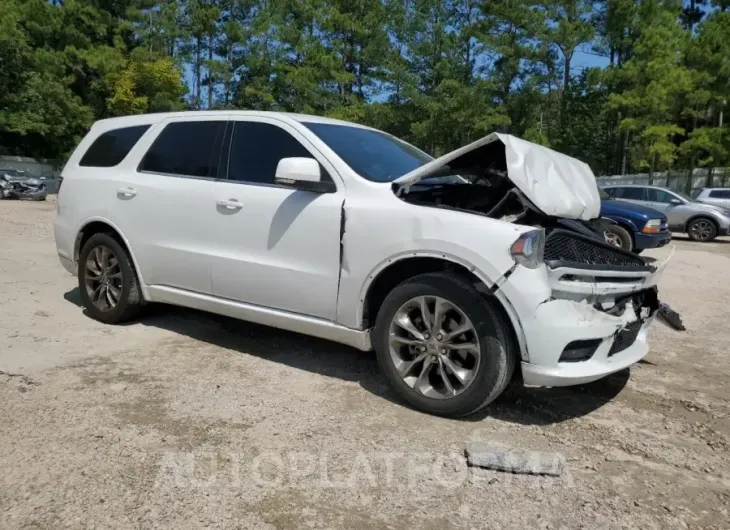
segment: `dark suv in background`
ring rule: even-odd
[[[712,241],[719,235],[727,235],[730,231],[730,211],[718,206],[697,202],[682,194],[665,188],[645,185],[617,185],[604,187],[605,192],[613,198],[647,206],[665,214],[671,231],[687,233],[692,240],[704,242]]]
[[[618,247],[638,253],[646,249],[662,247],[671,240],[671,233],[668,229],[667,217],[660,212],[648,207],[620,200],[616,200],[599,187],[599,194],[601,198],[601,217],[611,220],[615,223],[606,228],[605,238],[608,243]]]

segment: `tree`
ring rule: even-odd
[[[109,75],[112,88],[112,94],[107,100],[108,113],[113,116],[119,116],[133,114],[179,110],[184,108],[183,97],[186,92],[186,88],[182,82],[180,74],[171,59],[166,57],[162,58],[152,59],[144,57],[144,52],[136,54],[126,62],[125,67],[120,71]]]
[[[676,100],[692,89],[690,72],[684,65],[680,51],[685,48],[687,35],[678,23],[678,10],[665,9],[654,0],[644,0],[638,11],[637,23],[639,35],[632,49],[632,56],[620,68],[612,73],[622,90],[610,94],[606,105],[607,109],[621,112],[622,117],[618,128],[632,138],[631,151],[636,159],[636,167],[649,169],[650,178],[656,168],[670,167],[678,154],[674,136],[684,133],[684,129],[673,122]]]
[[[571,68],[573,57],[577,48],[583,44],[588,42],[593,38],[594,30],[591,20],[593,9],[592,1],[587,0],[552,0],[545,3],[546,20],[547,24],[544,30],[544,38],[547,45],[555,47],[560,53],[563,60],[562,69],[563,73],[560,116],[561,124],[561,130],[565,129],[567,103],[570,93]]]

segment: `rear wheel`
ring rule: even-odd
[[[377,316],[374,334],[375,347],[380,367],[391,385],[403,400],[415,408],[432,414],[455,417],[471,414],[494,400],[507,386],[515,370],[516,358],[508,326],[489,301],[468,282],[453,273],[432,273],[415,277],[397,286],[386,298]]]
[[[702,242],[709,242],[716,238],[718,229],[714,221],[708,218],[698,218],[691,221],[688,226],[688,235],[692,240]]]
[[[114,237],[105,233],[98,233],[91,236],[81,250],[78,263],[78,278],[81,297],[88,314],[94,319],[107,323],[117,323],[134,318],[138,313],[143,301],[136,273],[128,252]]]

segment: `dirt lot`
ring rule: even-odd
[[[663,298],[681,312],[690,331],[680,334],[658,325],[651,332],[652,350],[644,362],[598,383],[570,389],[514,389],[478,417],[457,421],[428,417],[396,403],[378,374],[374,357],[340,345],[172,307],[156,307],[142,322],[122,327],[105,326],[84,316],[74,280],[58,264],[53,239],[54,203],[0,202],[0,420],[0,518],[3,528],[95,527],[382,528],[623,528],[728,527],[730,499],[730,327],[728,321],[730,242],[727,238],[703,246],[676,236],[676,251],[660,285]],[[467,440],[481,440],[508,447],[561,452],[568,458],[568,473],[559,479],[467,470],[462,454]]]

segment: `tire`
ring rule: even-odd
[[[618,225],[612,224],[607,227],[604,233],[605,238],[607,243],[620,247],[624,250],[631,251],[633,248],[633,239],[631,234],[624,228]]]
[[[712,219],[705,217],[700,217],[692,220],[687,227],[687,234],[693,241],[704,242],[709,242],[713,240],[717,237],[718,229],[717,224]]]
[[[80,294],[86,310],[91,317],[99,321],[112,324],[119,323],[135,318],[139,313],[144,302],[135,269],[128,252],[114,237],[106,233],[97,233],[90,237],[81,250],[78,262],[78,277]],[[110,291],[118,292],[118,297],[112,294],[106,295],[117,299],[116,304],[105,310],[101,308],[92,299],[91,287],[97,285],[96,280],[92,280],[92,285],[88,286],[87,281],[95,275],[86,265],[92,252],[103,252],[107,248],[115,259],[118,266],[111,266],[108,281],[111,286]]]
[[[517,356],[509,325],[488,299],[466,280],[454,273],[430,273],[417,276],[398,285],[386,297],[377,315],[374,331],[374,344],[379,365],[389,383],[402,400],[414,408],[427,413],[448,417],[461,417],[474,413],[497,398],[507,386],[515,371]],[[400,345],[399,341],[391,353],[391,326],[407,335],[400,338],[415,337],[404,331],[393,321],[397,314],[419,297],[425,297],[429,300],[446,302],[443,307],[456,307],[445,312],[447,316],[465,316],[472,329],[465,334],[456,335],[454,339],[472,336],[478,340],[478,348],[469,349],[470,353],[448,349],[448,355],[438,355],[440,348],[436,345],[428,345],[437,349],[436,354],[424,353],[428,359],[449,357],[451,365],[461,369],[464,365],[462,355],[479,357],[478,365],[472,367],[468,385],[463,385],[458,394],[450,394],[445,384],[440,385],[447,397],[439,399],[425,395],[417,389],[421,377],[410,376],[411,380],[417,379],[414,385],[408,384],[395,366],[404,351],[407,359],[401,366],[411,364],[411,348],[420,348],[425,346]],[[434,393],[438,393],[439,369],[446,370],[440,360],[432,365],[437,383],[431,383],[432,371],[424,380]],[[443,326],[437,327],[446,333],[455,330],[457,319],[443,319]],[[461,380],[455,377],[448,377],[454,389]],[[423,373],[423,364],[414,364],[414,372]]]
[[[641,249],[635,248],[631,250],[633,251],[632,252],[638,255],[642,253],[645,249]]]

